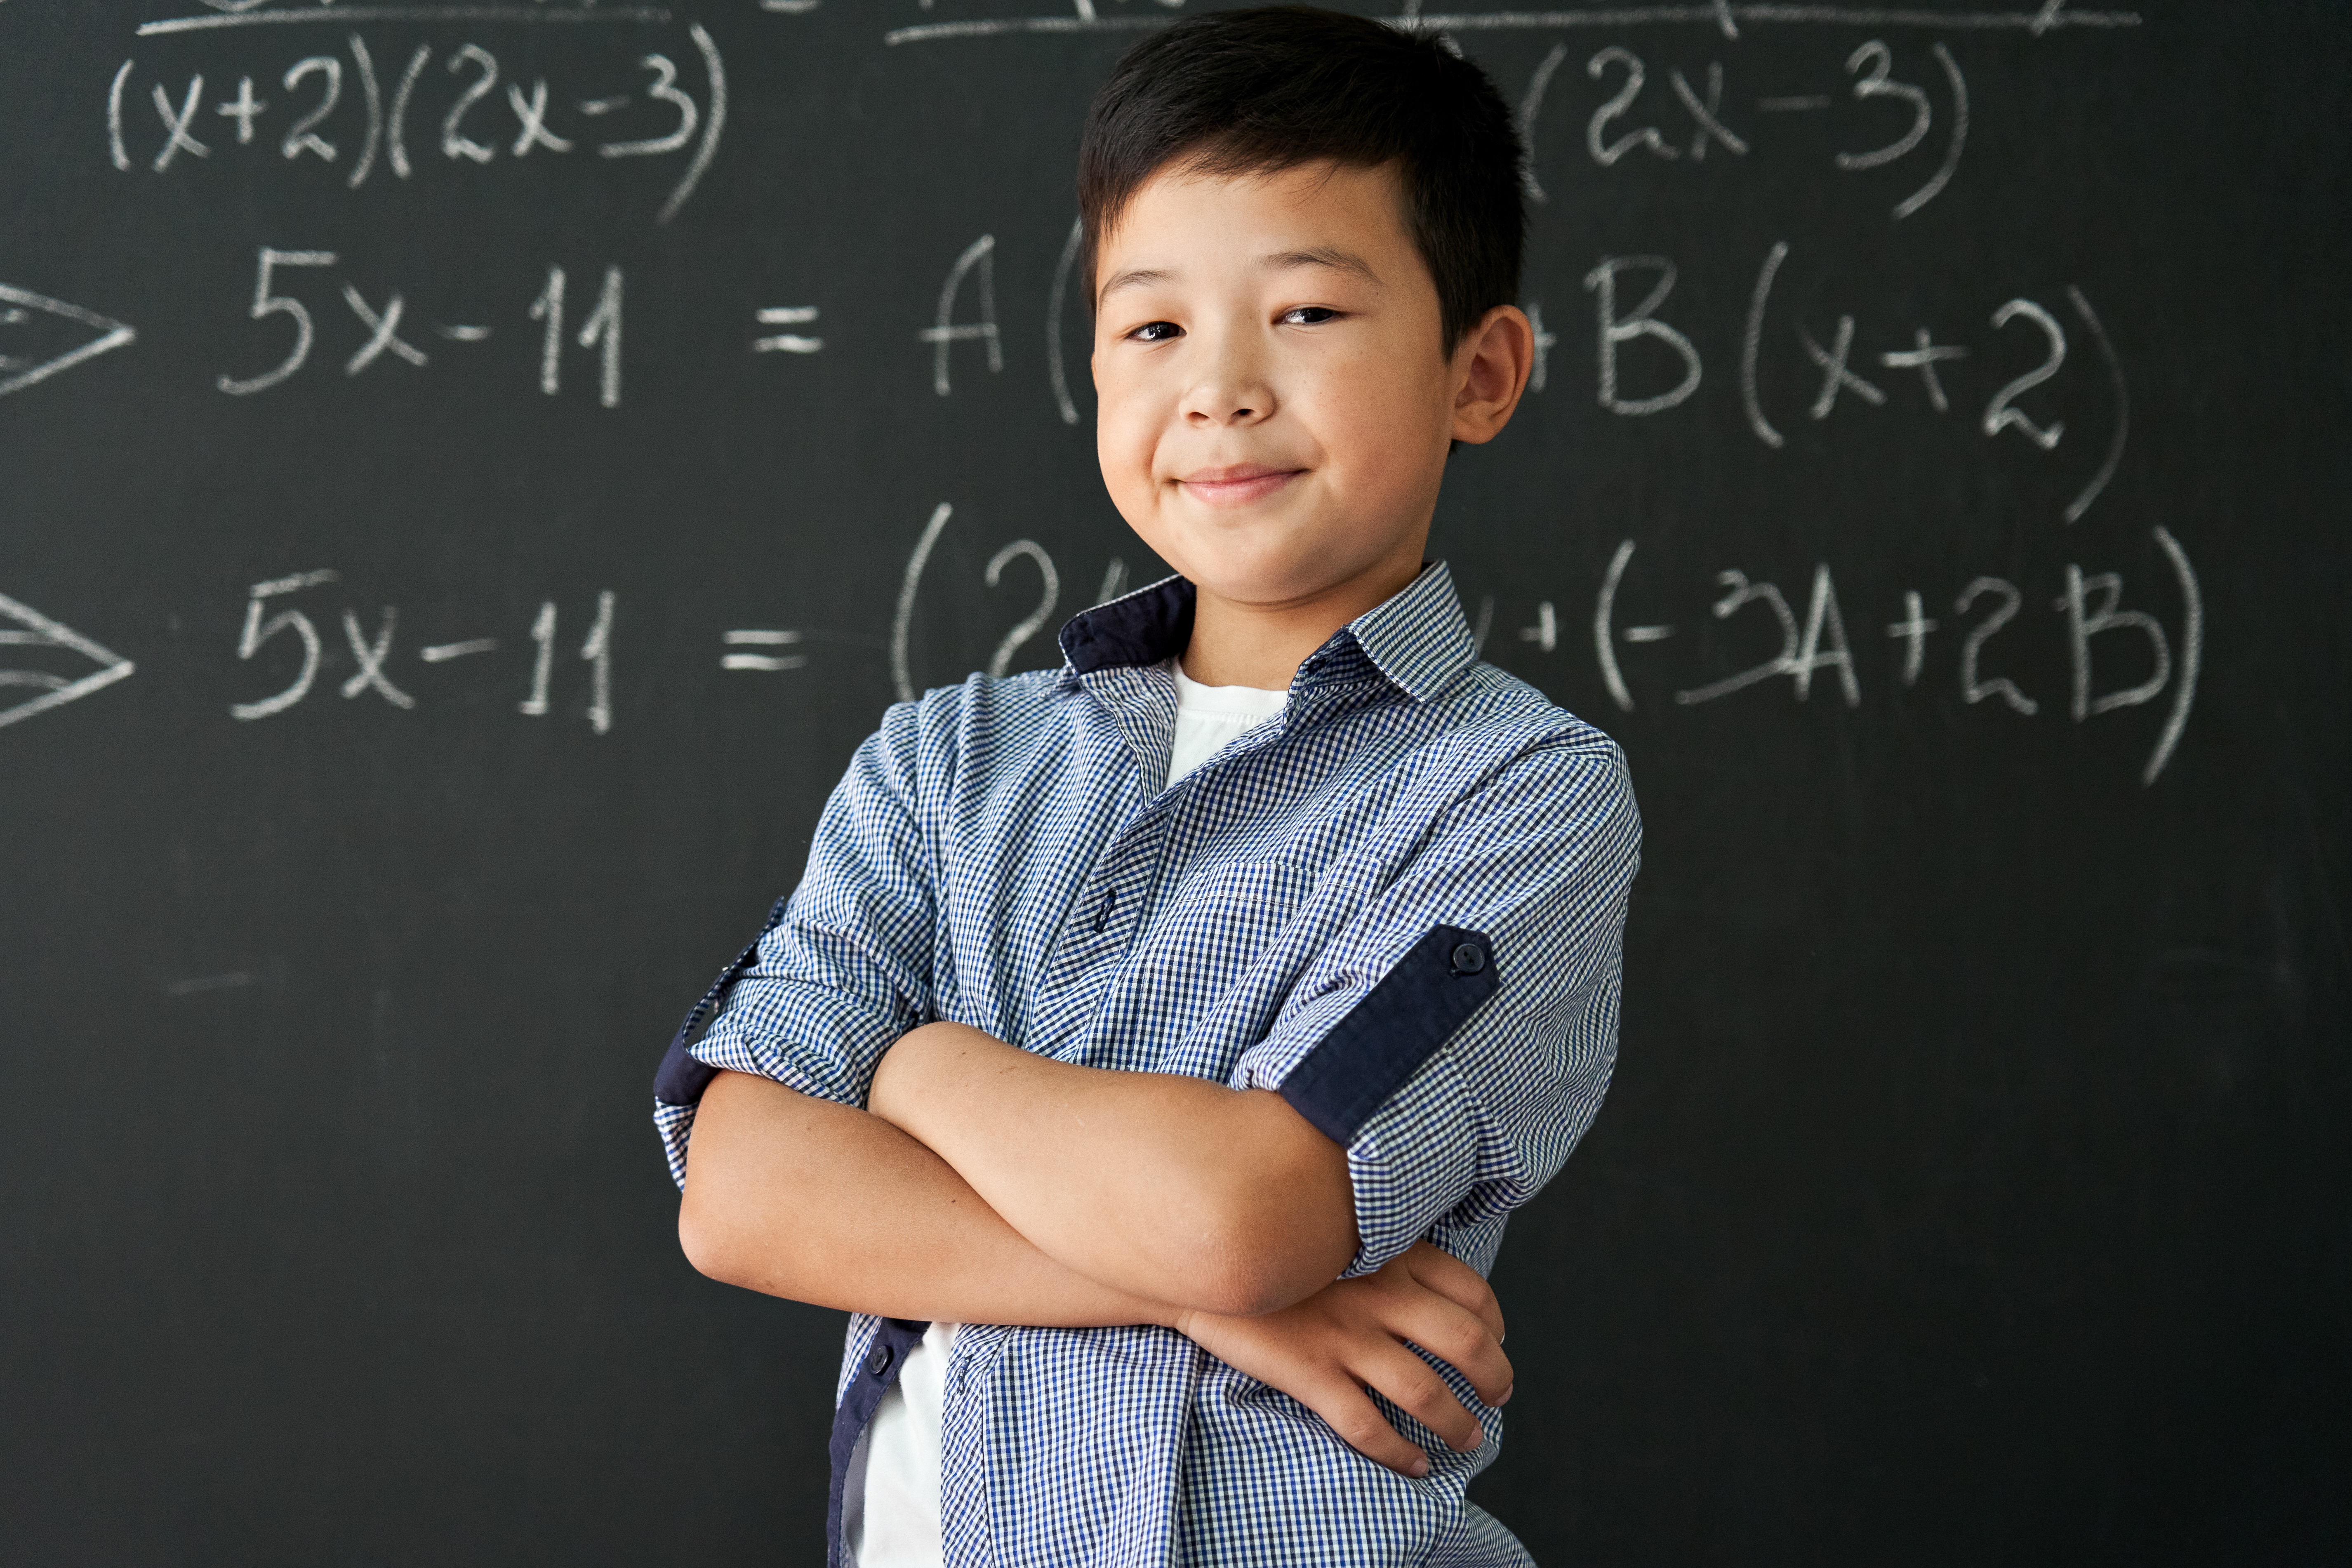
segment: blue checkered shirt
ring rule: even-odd
[[[688,1018],[657,1079],[656,1118],[681,1184],[697,1100],[717,1068],[765,1075],[807,1095],[862,1106],[877,1060],[902,1033],[951,1019],[1057,1060],[1276,1089],[1347,1151],[1361,1245],[1346,1275],[1371,1272],[1424,1237],[1482,1271],[1491,1268],[1508,1214],[1555,1173],[1597,1112],[1614,1062],[1622,920],[1640,832],[1622,755],[1611,740],[1476,656],[1443,563],[1340,631],[1300,666],[1284,712],[1245,732],[1175,785],[1165,787],[1176,709],[1167,660],[1190,637],[1192,586],[1175,577],[1078,616],[1062,630],[1063,668],[968,681],[889,709],[828,803],[800,887]],[[1464,1495],[1497,1452],[1502,1421],[1449,1366],[1435,1364],[1486,1431],[1478,1450],[1459,1455],[1392,1407],[1383,1410],[1433,1457],[1428,1478],[1407,1479],[1355,1454],[1307,1409],[1157,1326],[1076,1329],[966,1325],[945,1369],[941,1526],[950,1568],[1153,1564],[1515,1564],[1530,1561],[1515,1537]],[[843,1472],[863,1428],[925,1324],[853,1315],[837,1393],[829,1560],[840,1565]]]

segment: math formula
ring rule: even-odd
[[[60,89],[79,106],[69,145],[100,203],[216,216],[188,239],[207,281],[163,321],[58,268],[0,281],[0,400],[181,342],[178,390],[215,409],[286,407],[331,386],[415,407],[472,379],[615,452],[687,410],[664,405],[732,361],[738,386],[807,397],[762,437],[814,460],[869,449],[920,499],[855,496],[805,526],[851,531],[890,557],[893,591],[826,596],[824,613],[697,618],[635,584],[481,597],[427,578],[379,588],[339,567],[333,540],[258,562],[175,608],[236,635],[145,650],[96,594],[1,579],[2,728],[99,695],[167,658],[204,665],[221,723],[244,731],[305,724],[323,708],[396,725],[446,703],[604,742],[631,732],[629,670],[658,670],[678,701],[778,702],[847,673],[901,700],[974,668],[996,674],[1054,665],[1061,621],[1134,585],[1123,534],[1076,543],[1059,517],[1018,519],[901,427],[1023,453],[1087,423],[1089,308],[1066,171],[992,157],[993,72],[1067,67],[1073,116],[1104,61],[1077,52],[1181,16],[1186,0],[1081,0],[1021,14],[979,0],[898,0],[856,27],[818,0],[720,6],[555,0],[483,5],[192,0],[187,14],[125,20]],[[1410,5],[1389,20],[1476,49],[1517,119],[1536,235],[1518,299],[1535,331],[1532,376],[1508,439],[1569,454],[1542,490],[1599,568],[1455,563],[1482,650],[1606,720],[1689,726],[1764,704],[1790,715],[1942,703],[1994,745],[2006,726],[2083,725],[2126,779],[2159,782],[2189,736],[2202,670],[2229,651],[2208,635],[2194,519],[2132,510],[2133,354],[2128,260],[2081,251],[2063,262],[1979,233],[2033,72],[2070,93],[2139,16],[2051,1],[1999,10],[1738,5],[1438,12]],[[1635,513],[1592,521],[1580,487],[1613,446],[1786,493],[1806,474],[1862,475],[1857,493],[1975,497],[1966,548],[1927,567],[1895,527],[1829,518],[1801,551],[1781,537],[1669,539]],[[900,149],[877,133],[915,93],[971,100],[954,142]],[[852,149],[887,146],[834,184],[793,184]],[[907,156],[982,170],[940,185]],[[1673,471],[1631,488],[1672,502]]]
[[[648,37],[628,37],[593,79],[551,81],[542,73],[525,80],[494,49],[470,38],[449,47],[424,41],[382,57],[365,32],[353,27],[328,53],[285,48],[282,28],[226,30],[242,22],[344,19],[289,9],[263,12],[247,5],[217,7],[220,16],[159,21],[137,29],[149,51],[123,59],[105,89],[106,151],[113,168],[126,174],[189,177],[199,162],[245,162],[283,178],[332,177],[357,193],[379,175],[394,182],[454,177],[497,163],[529,160],[610,163],[645,162],[669,170],[653,221],[667,224],[686,204],[719,150],[727,117],[727,72],[717,41],[699,22],[687,26],[684,49],[650,47]],[[344,16],[457,20],[652,22],[655,10],[415,6],[350,6]],[[199,52],[214,61],[210,72],[191,63]]]

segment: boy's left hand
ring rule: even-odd
[[[1378,1393],[1421,1421],[1457,1452],[1474,1451],[1486,1437],[1478,1420],[1411,1346],[1416,1345],[1455,1367],[1490,1407],[1507,1401],[1515,1374],[1501,1348],[1504,1322],[1488,1284],[1474,1269],[1424,1240],[1370,1276],[1338,1281],[1292,1307],[1250,1318],[1187,1311],[1173,1325],[1197,1344],[1243,1373],[1286,1393],[1322,1416],[1350,1447],[1389,1468],[1417,1479],[1429,1473],[1429,1458],[1385,1420],[1367,1392]]]

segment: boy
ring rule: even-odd
[[[832,1564],[1519,1563],[1525,1550],[1463,1492],[1495,1454],[1511,1376],[1485,1273],[1510,1210],[1554,1173],[1596,1111],[1613,1060],[1622,921],[1639,829],[1620,753],[1607,739],[1475,657],[1445,567],[1422,556],[1449,448],[1500,432],[1528,380],[1533,336],[1515,298],[1522,231],[1517,137],[1491,83],[1437,42],[1332,13],[1289,8],[1195,16],[1132,49],[1095,100],[1081,155],[1102,472],[1126,521],[1180,575],[1078,616],[1062,631],[1065,668],[939,689],[889,710],[827,805],[802,886],[680,1030],[656,1086],[690,1259],[714,1278],[854,1312],[833,1436]]]

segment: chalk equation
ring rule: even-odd
[[[1953,51],[1938,39],[1921,52],[1933,70],[1916,81],[1897,76],[1895,52],[1885,39],[1873,37],[1844,56],[1843,90],[1739,92],[1718,58],[1687,71],[1680,64],[1666,68],[1662,88],[1643,57],[1619,44],[1604,47],[1584,58],[1581,74],[1606,96],[1582,114],[1583,147],[1591,164],[1603,170],[1680,162],[1748,158],[1775,124],[1818,116],[1853,122],[1846,146],[1828,155],[1827,166],[1846,176],[1925,166],[1889,210],[1897,221],[1914,216],[1945,190],[1959,168],[1969,138],[1969,101],[1966,75]],[[1555,76],[1571,57],[1569,44],[1559,43],[1538,65],[1518,107],[1522,134],[1528,150],[1527,195],[1538,204],[1549,200],[1540,178],[1546,141],[1539,122]]]
[[[305,370],[319,342],[317,321],[296,279],[313,276],[334,289],[348,311],[352,351],[341,359],[341,374],[357,378],[388,359],[422,371],[436,353],[457,352],[491,341],[499,328],[482,321],[409,321],[407,297],[396,288],[371,296],[341,274],[342,258],[334,251],[260,247],[256,252],[253,289],[246,314],[253,322],[268,323],[287,345],[281,357],[245,374],[223,372],[215,379],[218,391],[237,397],[268,391]],[[537,357],[539,390],[550,397],[562,393],[566,353],[576,350],[594,353],[596,398],[604,408],[617,408],[623,397],[625,272],[618,265],[606,265],[592,299],[573,308],[569,271],[562,265],[549,265],[538,293],[520,313],[531,325],[526,337]]]
[[[719,150],[729,112],[725,59],[711,34],[698,21],[686,28],[691,51],[625,51],[593,80],[551,82],[543,74],[524,78],[481,43],[415,44],[404,58],[379,56],[362,31],[347,32],[339,50],[196,70],[177,63],[186,46],[173,46],[169,73],[133,56],[120,62],[105,89],[105,151],[113,168],[127,175],[173,177],[215,157],[296,172],[325,170],[356,193],[379,175],[403,182],[509,163],[654,163],[675,167],[654,219],[666,224],[687,204]],[[497,7],[358,7],[328,12],[245,12],[224,20],[361,20],[390,11],[422,20],[642,19],[644,13],[543,11],[500,18]]]
[[[2096,368],[2086,383],[2105,428],[2078,467],[2079,484],[2061,513],[2068,524],[2080,520],[2113,479],[2128,437],[2131,405],[2123,365],[2088,296],[2078,286],[2065,286],[2057,307],[2018,294],[1990,307],[1968,335],[1912,319],[1864,330],[1852,312],[1839,312],[1833,324],[1774,314],[1775,288],[1792,249],[1785,240],[1770,247],[1759,267],[1738,341],[1738,391],[1748,428],[1761,444],[1778,449],[1787,444],[1782,424],[1793,418],[1822,425],[1872,411],[1970,418],[1986,442],[2011,440],[2058,459],[2070,428],[2047,402],[2063,395],[2079,407],[2084,396],[2072,388],[2087,338]],[[1595,399],[1612,414],[1638,417],[1664,414],[1692,400],[1706,380],[1706,359],[1694,336],[1665,313],[1679,274],[1673,258],[1661,256],[1605,256],[1582,279],[1593,300]],[[1764,373],[1767,353],[1800,356],[1811,395],[1795,408],[1767,408]],[[1557,334],[1540,332],[1537,391],[1543,385]],[[1965,391],[1969,376],[1992,373],[1974,393]],[[2065,457],[2084,444],[2079,434]]]
[[[212,382],[217,392],[239,397],[270,391],[312,366],[314,355],[349,379],[396,363],[421,371],[503,336],[518,340],[541,393],[551,398],[563,393],[568,361],[585,358],[596,401],[606,409],[620,407],[624,398],[626,274],[617,263],[585,268],[576,289],[567,266],[550,263],[528,303],[514,300],[490,320],[425,314],[398,286],[373,284],[338,251],[260,246],[254,252],[251,291],[242,305],[242,319],[255,323],[252,355],[239,368],[220,370]],[[0,396],[35,385],[73,366],[136,342],[132,327],[81,307],[0,283]],[[749,352],[804,356],[823,352],[825,340],[810,330],[823,314],[816,305],[757,307]]]
[[[1629,615],[1636,541],[1621,542],[1603,573],[1591,605],[1589,647],[1611,701],[1624,713],[1637,710],[1633,681],[1664,680],[1674,706],[1694,708],[1787,680],[1786,698],[1804,704],[1822,687],[1850,709],[1864,701],[1864,668],[1873,644],[1889,650],[1890,682],[1906,690],[1919,686],[1935,653],[1948,659],[1948,679],[1962,704],[1972,708],[1988,702],[2021,720],[2063,710],[2075,723],[2168,697],[2162,723],[2141,768],[2142,784],[2153,784],[2175,752],[2193,710],[2206,646],[2203,592],[2186,549],[2161,525],[2149,533],[2178,616],[2170,626],[2147,608],[2126,607],[2125,574],[2067,563],[2050,584],[2032,589],[2004,577],[1980,574],[1940,590],[1904,589],[1883,626],[1848,614],[1830,563],[1815,561],[1787,586],[1738,566],[1715,574],[1707,618],[1738,625],[1763,656],[1732,669],[1685,668],[1679,679],[1651,675],[1672,644],[1689,641],[1688,618],[1660,620]],[[2011,642],[2040,623],[2063,642],[2069,681],[2062,697],[2032,691],[2003,658]],[[1543,654],[1571,646],[1555,603],[1544,600],[1517,638]],[[2021,620],[2031,608],[2045,613],[2043,622]],[[1491,598],[1480,618],[1491,621]]]
[[[260,668],[286,662],[269,645],[289,633],[299,655],[284,686],[228,707],[233,720],[248,723],[283,714],[310,698],[327,657],[327,646],[304,596],[341,581],[336,568],[319,568],[255,583],[249,589],[235,658]],[[338,620],[354,670],[334,689],[345,702],[371,698],[401,711],[415,710],[417,696],[397,679],[398,606],[376,605],[372,621],[363,619],[361,608],[345,603]],[[590,668],[585,716],[594,734],[607,734],[614,724],[613,678],[616,593],[601,591],[576,657]],[[562,620],[556,600],[543,600],[528,631],[529,674],[515,710],[526,717],[546,717],[551,711],[551,691],[556,670]],[[413,657],[427,668],[500,652],[506,644],[499,637],[485,637],[418,646]]]
[[[1690,403],[1708,382],[1709,358],[1700,341],[1728,338],[1736,344],[1736,389],[1748,430],[1766,447],[1783,448],[1790,421],[1835,429],[1866,416],[1969,419],[1985,443],[2012,443],[2074,468],[2063,521],[2079,521],[2114,478],[2128,440],[2131,399],[2123,364],[2086,291],[2067,284],[2047,300],[2021,294],[1988,300],[1971,323],[1867,321],[1853,310],[1811,321],[1780,306],[1776,289],[1793,247],[1781,240],[1762,256],[1737,333],[1697,328],[1671,305],[1680,273],[1671,256],[1602,256],[1580,279],[1591,303],[1593,397],[1610,414],[1636,418],[1663,415]],[[964,247],[945,270],[931,321],[913,335],[930,351],[932,392],[953,395],[962,345],[971,368],[1001,374],[1005,363],[994,279],[997,239],[985,233]],[[1075,224],[1062,239],[1046,299],[1045,342],[1050,395],[1065,424],[1079,423],[1072,345],[1064,322],[1080,234]],[[1529,392],[1546,392],[1561,340],[1539,299],[1528,301],[1538,349]],[[1773,358],[1794,362],[1808,389],[1799,405],[1768,407],[1768,374]]]
[[[1942,684],[1962,705],[2025,721],[2063,713],[2075,724],[2160,702],[2163,718],[2139,769],[2142,784],[2154,784],[2177,752],[2192,715],[2207,649],[2203,590],[2185,546],[2161,525],[2149,531],[2150,562],[2131,570],[2067,562],[2044,584],[1983,573],[1942,585],[1905,587],[1877,615],[1843,595],[1831,563],[1810,561],[1786,574],[1727,564],[1697,596],[1637,572],[1637,541],[1622,540],[1601,574],[1585,628],[1547,599],[1505,645],[1529,658],[1589,650],[1608,700],[1625,714],[1654,705],[1689,710],[1734,699],[1807,704],[1817,696],[1858,710],[1870,688],[1905,692]],[[572,708],[600,737],[615,729],[614,664],[620,595],[609,589],[572,608],[543,598],[525,629],[434,641],[404,637],[400,607],[351,595],[336,568],[316,568],[250,584],[236,639],[222,653],[250,670],[254,690],[226,705],[227,718],[243,725],[274,719],[310,702],[359,702],[407,713],[434,697],[441,668],[464,660],[499,668],[522,718],[549,717],[564,671],[584,668]],[[930,564],[957,510],[942,501],[931,510],[905,559],[886,638],[852,630],[771,626],[720,627],[704,647],[721,677],[782,678],[811,668],[813,649],[830,644],[858,658],[884,654],[894,696],[911,701],[937,671],[918,671],[910,649],[926,595],[1034,591],[980,667],[1001,678],[1023,658],[1052,663],[1051,635],[1066,614],[1063,571],[1047,549],[1025,536],[1003,542],[966,585],[937,582]],[[0,647],[11,650],[0,683],[35,695],[0,708],[0,727],[48,710],[131,676],[134,663],[26,605],[0,595]],[[1105,603],[1129,590],[1129,565],[1112,554],[1088,604]],[[1483,655],[1495,634],[1496,595],[1478,595],[1474,638]],[[2048,668],[2054,641],[2068,675],[2054,689],[2039,689],[2024,670]],[[1707,668],[1724,640],[1749,647],[1745,661]],[[1724,625],[1729,637],[1701,638],[1708,621]],[[1656,615],[1662,590],[1683,614]],[[673,647],[646,656],[675,663]]]

